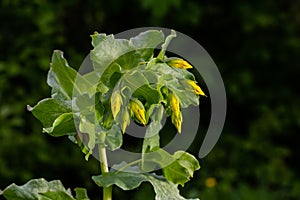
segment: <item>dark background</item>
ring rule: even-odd
[[[14,182],[22,185],[30,179],[43,177],[48,180],[61,179],[65,187],[87,187],[91,199],[99,199],[100,189],[91,181],[90,176],[99,174],[98,163],[92,157],[87,163],[79,148],[66,138],[53,138],[41,132],[42,125],[26,109],[26,104],[33,105],[39,100],[50,96],[50,89],[46,83],[46,77],[52,52],[55,48],[64,51],[71,66],[78,67],[92,48],[89,36],[95,31],[115,34],[132,28],[154,26],[158,26],[177,30],[193,38],[205,48],[214,60],[222,75],[227,92],[228,108],[226,123],[220,139],[213,151],[206,157],[200,160],[202,168],[184,188],[180,188],[182,194],[188,197],[198,197],[209,200],[220,199],[247,200],[259,199],[282,200],[295,200],[300,198],[299,130],[300,124],[299,72],[300,40],[300,1],[284,0],[275,1],[267,0],[242,1],[150,0],[135,0],[131,1],[113,0],[109,1],[75,0],[58,1],[42,0],[1,0],[0,17],[0,190]],[[141,188],[126,193],[114,187],[114,199],[153,199],[154,195],[149,184],[143,184]],[[189,151],[197,155],[198,150],[195,144]],[[207,180],[216,180],[216,185],[209,185]],[[200,106],[209,105],[209,101],[205,100]]]

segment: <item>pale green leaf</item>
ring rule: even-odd
[[[17,184],[12,184],[6,188],[5,188],[3,192],[3,196],[8,200],[39,200],[41,199],[41,195],[46,194],[52,193],[50,197],[47,195],[49,199],[53,200],[58,199],[65,200],[73,199],[70,191],[65,189],[61,182],[57,180],[51,181],[49,182],[42,178],[40,179],[34,179],[21,186],[15,185]],[[57,197],[61,196],[67,197],[65,198],[51,198],[51,196]],[[54,192],[58,194],[55,196]]]
[[[130,38],[130,44],[136,48],[134,49],[139,49],[150,48],[154,49],[155,48],[161,43],[164,41],[164,35],[162,31],[154,30],[149,30],[144,32],[143,32],[136,36],[137,37]]]
[[[176,151],[173,156],[174,160],[171,164],[163,168],[163,173],[165,177],[165,178],[174,183],[183,185],[187,182],[188,182],[193,175],[194,171],[201,169],[199,163],[195,157],[188,153],[183,151]]]
[[[92,178],[97,185],[101,187],[107,187],[112,185],[116,185],[124,190],[131,190],[136,188],[139,187],[142,182],[150,182],[154,188],[154,190],[156,194],[155,199],[158,200],[188,200],[179,194],[178,185],[170,182],[165,179],[161,176],[153,175],[155,174],[129,172],[115,171],[106,176],[93,176]]]
[[[139,55],[143,61],[146,61],[150,59],[153,55],[153,49],[155,49],[158,45],[164,41],[164,35],[162,31],[153,30],[149,30],[139,34],[139,35],[130,39],[130,43],[137,51]]]
[[[91,60],[93,61],[94,69],[102,75],[105,69],[121,56],[125,54],[134,50],[134,48],[130,46],[129,41],[124,39],[115,39],[113,35],[109,35],[107,36],[101,36],[101,39],[96,41],[97,42],[92,42],[97,45],[94,48],[91,52]],[[99,37],[93,37],[93,39],[97,39]]]
[[[172,39],[176,37],[176,32],[173,30],[171,30],[171,34],[167,36],[167,37],[165,41],[162,45],[162,48],[158,56],[158,59],[162,60],[164,58],[166,50]]]

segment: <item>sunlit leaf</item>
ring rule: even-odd
[[[76,199],[72,197],[70,190],[65,189],[61,182],[57,180],[51,181],[49,182],[42,178],[40,179],[34,179],[21,186],[15,185],[17,184],[12,184],[6,188],[5,188],[3,192],[3,196],[8,200],[38,200],[42,199],[47,200],[74,200]]]
[[[92,178],[97,185],[101,187],[107,187],[112,185],[116,185],[124,190],[131,190],[136,188],[139,187],[142,182],[150,182],[152,185],[154,189],[156,194],[155,199],[158,200],[188,200],[179,194],[178,185],[170,182],[165,179],[164,177],[155,175],[155,174],[142,173],[126,172],[122,172],[116,171],[118,172],[113,172],[106,176],[93,176]]]

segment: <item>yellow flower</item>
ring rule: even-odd
[[[188,62],[182,59],[174,59],[169,61],[166,63],[170,66],[177,68],[184,69],[188,69],[193,68]]]
[[[130,101],[129,105],[131,116],[135,119],[140,123],[144,125],[148,124],[147,123],[146,118],[145,112],[146,113],[145,109],[142,103],[137,99],[134,99]]]
[[[182,116],[180,110],[180,102],[178,98],[175,94],[170,91],[169,95],[168,96],[169,105],[171,109],[172,112],[171,115],[172,122],[176,128],[178,132],[178,133],[182,133],[181,132]]]
[[[115,91],[111,98],[111,109],[114,119],[116,119],[116,117],[119,112],[121,108],[122,103],[122,99],[120,94],[119,91]]]
[[[206,177],[205,183],[206,187],[211,188],[215,187],[217,183],[216,179],[213,177],[208,177],[207,179]]]
[[[202,96],[206,96],[204,92],[202,90],[196,83],[196,82],[191,80],[187,80],[188,84],[191,86],[192,86],[193,89],[195,94],[202,95]]]

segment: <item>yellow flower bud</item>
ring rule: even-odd
[[[168,65],[176,68],[185,69],[193,68],[188,62],[182,59],[174,59],[167,62]]]
[[[120,93],[117,91],[115,91],[112,96],[111,99],[111,109],[114,119],[116,119],[116,117],[119,112],[121,108],[122,103],[122,99]]]
[[[173,113],[178,116],[180,112],[180,106],[178,97],[174,94],[172,93],[171,92],[169,96],[170,100],[170,105],[172,112]]]
[[[172,113],[171,117],[173,125],[175,126],[179,134],[180,133],[181,133],[182,118],[182,116],[180,112],[179,111],[179,115],[175,115],[175,113]]]
[[[134,99],[130,101],[129,106],[131,114],[131,116],[135,119],[140,123],[144,125],[148,124],[147,123],[146,118],[145,112],[146,113],[145,109],[142,103],[137,99]]]
[[[178,131],[178,133],[182,133],[181,132],[182,116],[180,110],[180,103],[179,99],[174,93],[170,92],[168,97],[169,105],[171,109],[172,112],[171,115],[172,122]]]
[[[126,129],[130,122],[130,119],[129,114],[127,110],[122,111],[124,112],[120,112],[122,113],[121,120],[121,124],[120,124],[123,135],[125,133]]]
[[[192,86],[193,89],[195,94],[202,95],[202,96],[206,96],[204,92],[202,90],[196,83],[196,82],[191,80],[187,80],[188,84],[191,86]]]

